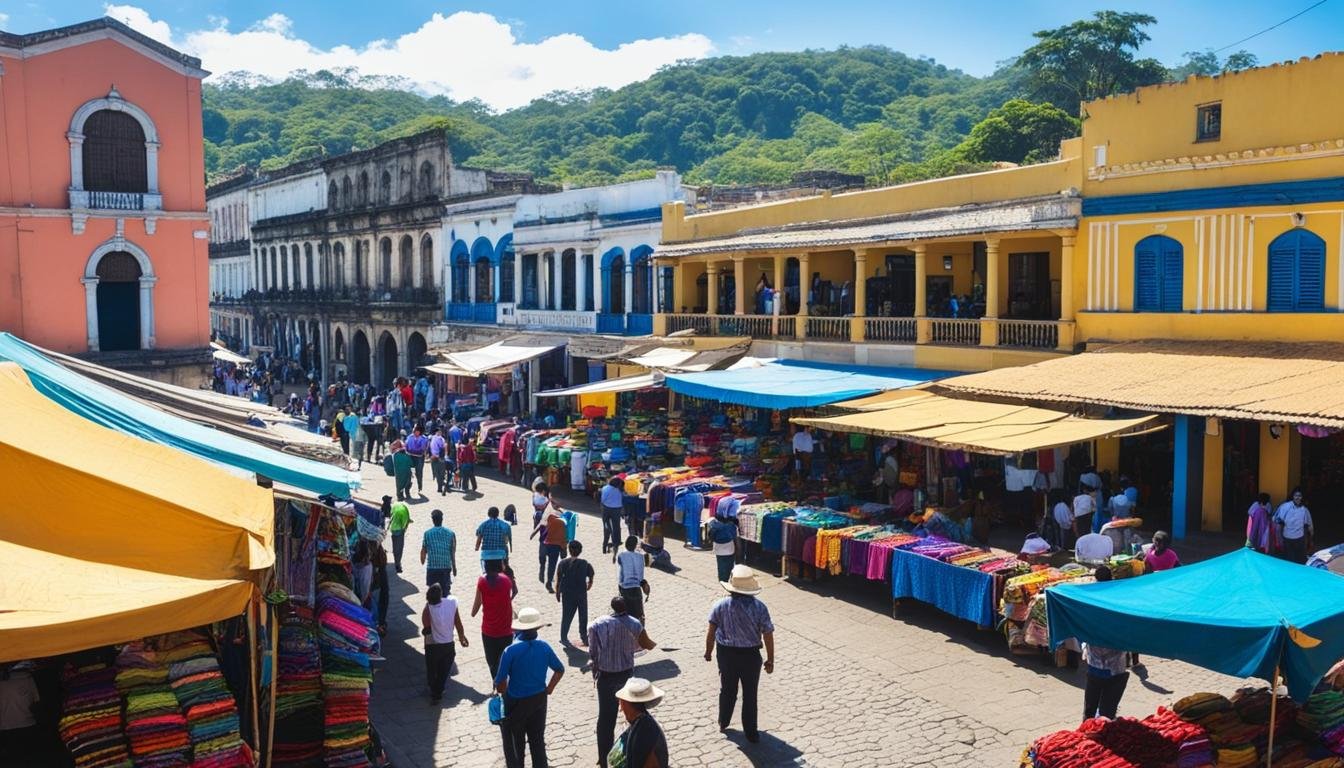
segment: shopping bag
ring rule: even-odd
[[[498,695],[493,695],[488,702],[488,715],[490,724],[501,725],[505,718],[504,714],[502,697]]]

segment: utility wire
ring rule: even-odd
[[[1281,26],[1328,2],[1328,0],[1318,0],[1318,1],[1299,12],[1269,27],[1240,40],[1216,50],[1213,52],[1216,54],[1242,44]]]

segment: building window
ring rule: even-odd
[[[339,205],[339,195],[337,182],[333,180],[329,183],[328,192],[328,207],[331,211],[337,209]]]
[[[427,234],[421,238],[420,255],[420,288],[431,289],[435,287],[433,256],[433,244],[431,236]]]
[[[1169,237],[1157,235],[1141,239],[1135,246],[1135,312],[1180,312],[1183,308],[1183,249],[1180,243]]]
[[[379,196],[379,203],[382,205],[390,204],[392,193],[392,182],[390,173],[384,169],[381,176]]]
[[[507,303],[515,302],[514,265],[515,254],[510,250],[505,252],[500,261],[500,301]]]
[[[91,115],[84,125],[85,136],[83,158],[84,189],[92,191],[133,192],[148,192],[145,138],[141,125],[135,118],[125,112],[101,110]]]
[[[1215,141],[1220,139],[1221,133],[1221,102],[1197,106],[1197,122],[1196,141]]]
[[[358,202],[360,206],[364,206],[368,205],[369,201],[370,184],[367,172],[361,171],[358,178]]]
[[[1325,256],[1325,241],[1313,232],[1303,229],[1293,229],[1274,239],[1268,248],[1268,286],[1267,309],[1272,312],[1318,312],[1324,310]]]
[[[420,194],[422,198],[430,198],[434,196],[435,192],[434,188],[435,180],[435,168],[430,162],[426,161],[421,165],[420,172]]]

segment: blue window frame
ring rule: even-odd
[[[1321,237],[1306,229],[1294,229],[1279,236],[1270,243],[1268,251],[1268,291],[1267,310],[1273,312],[1318,312],[1324,309],[1325,242]]]
[[[1180,243],[1172,238],[1160,235],[1153,235],[1140,240],[1135,247],[1135,291],[1134,310],[1140,312],[1179,312],[1183,310],[1183,249]]]

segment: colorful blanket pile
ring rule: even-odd
[[[157,658],[156,652],[142,641],[127,644],[118,657],[116,683],[125,700],[124,726],[134,765],[138,768],[187,768],[191,762],[191,746],[186,720],[168,683],[168,667]]]
[[[160,652],[160,658],[168,663],[170,685],[181,709],[185,712],[193,756],[192,768],[244,768],[251,765],[250,751],[241,739],[237,704],[224,679],[212,648],[203,636],[192,635],[182,638],[182,642]]]
[[[370,765],[368,752],[371,745],[368,714],[369,688],[372,678],[369,655],[378,645],[378,636],[373,627],[373,616],[350,599],[349,589],[341,585],[328,583],[319,586],[317,616],[321,645],[324,706],[324,733],[323,740],[324,762],[328,768],[347,768]]]
[[[323,727],[321,663],[319,643],[311,627],[311,612],[300,609],[300,614],[280,627],[278,637],[275,743],[272,752],[273,765],[306,768],[321,765]]]
[[[1135,764],[1121,757],[1078,730],[1069,730],[1052,733],[1042,737],[1032,744],[1029,750],[1029,756],[1035,768],[1136,768]]]
[[[132,764],[121,726],[121,699],[115,684],[117,670],[103,663],[79,667],[69,666],[64,670],[63,687],[65,694],[62,705],[63,715],[59,723],[59,733],[77,768],[131,768]]]

